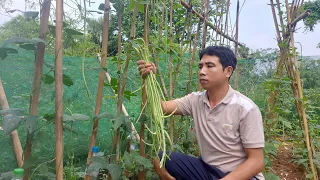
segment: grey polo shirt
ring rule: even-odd
[[[247,97],[243,95],[239,92],[234,90],[230,86],[227,94],[219,104],[212,108],[210,106],[206,91],[192,93],[184,97],[175,100],[179,109],[183,115],[191,115],[194,121],[197,139],[199,146],[201,155],[204,161],[209,164],[215,166],[225,173],[232,171],[237,168],[240,164],[244,162],[247,158],[244,148],[260,148],[264,147],[264,133],[261,113],[256,104]],[[260,180],[265,180],[261,172],[256,177]]]

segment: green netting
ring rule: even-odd
[[[101,70],[100,66],[96,58],[90,58],[84,59],[80,57],[63,57],[63,63],[64,73],[72,79],[74,84],[69,87],[64,85],[63,90],[63,107],[65,114],[75,113],[87,115],[93,118],[94,112],[99,74]],[[11,108],[23,108],[27,113],[29,107],[34,67],[34,54],[21,50],[18,54],[10,55],[4,60],[0,60],[0,74],[9,104]],[[73,128],[77,134],[73,133],[71,139],[71,132],[64,130],[65,157],[75,155],[75,162],[84,168],[88,150],[89,140],[91,133],[92,125],[92,121],[77,121],[73,123]],[[55,144],[54,123],[40,120],[38,127],[42,127],[41,132],[34,137],[33,156],[36,158],[42,158],[53,159],[55,156]],[[10,136],[3,136],[3,131],[0,131],[0,144],[2,148],[0,148],[0,163],[0,172],[12,171],[17,166],[11,143]],[[38,114],[40,118],[46,114],[51,114],[55,112],[55,97],[54,84],[46,84],[42,83]],[[107,153],[111,152],[111,144],[113,132],[112,128],[112,123],[107,119],[100,120],[97,143],[101,150]],[[116,101],[112,97],[114,94],[109,86],[104,89],[104,95],[101,112],[114,112],[116,115]],[[131,97],[131,101],[125,100],[125,105],[130,116],[138,117],[140,109],[140,97]],[[135,67],[129,70],[130,77],[126,90],[133,91],[139,88],[141,82]],[[54,56],[50,55],[45,55],[45,61],[47,65],[44,65],[43,74],[53,75],[49,64],[54,65]],[[116,65],[108,58],[108,70],[112,77],[116,78]],[[18,130],[22,145],[25,146],[26,132],[23,126],[20,126]],[[84,70],[86,81],[88,85],[90,97],[88,96],[82,76],[82,61],[84,64]],[[131,66],[136,66],[133,61]]]

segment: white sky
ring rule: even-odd
[[[271,1],[268,0],[240,0],[240,6],[245,1],[245,3],[241,11],[240,17],[239,28],[239,41],[246,44],[249,48],[253,49],[268,48],[276,48],[277,44],[275,38],[275,34],[276,34],[274,25],[270,6],[266,5]],[[302,54],[305,56],[313,56],[320,55],[320,49],[316,47],[320,40],[320,24],[317,25],[313,32],[304,33],[303,23],[301,21],[298,25],[298,28],[301,27],[295,34],[295,41],[302,43]],[[25,10],[25,0],[13,0],[12,9]],[[14,13],[9,15],[3,12],[0,12],[0,25],[10,20],[12,18],[9,16],[14,16],[19,13]],[[231,0],[231,16],[233,23],[235,19],[236,4],[236,0]],[[105,2],[102,0],[96,0],[96,4],[95,2],[90,9],[97,10],[98,4]],[[301,52],[300,46],[298,44],[298,51]],[[69,7],[65,6],[66,10]],[[68,2],[71,0],[65,0]],[[51,1],[54,3],[56,1]]]

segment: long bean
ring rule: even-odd
[[[160,167],[162,167],[168,157],[167,152],[166,140],[168,140],[170,144],[169,148],[171,152],[172,147],[172,143],[169,135],[164,127],[164,122],[166,118],[172,115],[165,116],[162,109],[161,104],[161,100],[165,99],[160,86],[156,79],[155,75],[151,72],[146,78],[144,86],[145,86],[147,96],[146,111],[149,116],[151,120],[150,127],[148,127],[145,125],[147,129],[151,134],[152,138],[152,143],[148,143],[144,142],[146,145],[150,145],[153,152],[157,155],[159,151],[163,152],[160,158]],[[146,63],[150,63],[148,48],[143,39],[139,38],[136,40],[144,43],[134,44],[132,45],[135,50],[142,60],[143,59]]]

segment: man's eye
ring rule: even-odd
[[[198,66],[200,70],[202,67],[202,66]]]

